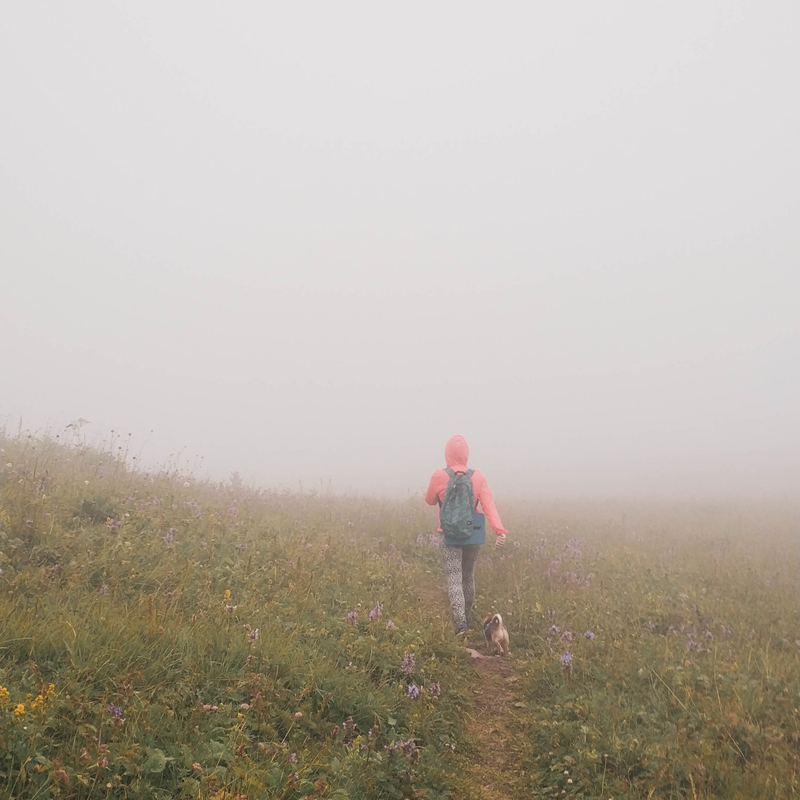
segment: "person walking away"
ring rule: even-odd
[[[438,531],[443,534],[443,562],[451,608],[457,635],[466,632],[475,594],[474,579],[474,568],[482,545],[485,541],[485,521],[488,520],[496,536],[495,542],[498,547],[505,544],[507,531],[502,524],[486,479],[480,471],[467,469],[469,449],[464,436],[456,435],[448,440],[445,447],[446,469],[437,469],[432,476],[424,498],[427,504],[440,506]],[[482,513],[476,511],[479,504]]]

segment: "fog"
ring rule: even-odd
[[[6,4],[0,36],[0,270],[0,419],[8,429],[59,430],[82,417],[88,439],[129,431],[145,465],[163,463],[172,452],[214,479],[236,471],[257,485],[370,493],[421,493],[451,434],[463,433],[497,496],[796,496],[800,485],[800,203],[799,4],[791,3],[448,4],[103,2]]]

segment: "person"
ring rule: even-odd
[[[481,544],[468,544],[456,545],[445,541],[442,547],[444,571],[446,576],[449,599],[457,635],[467,632],[469,617],[474,600],[474,569],[480,550]],[[476,469],[471,476],[476,512],[478,504],[496,535],[495,543],[498,547],[505,544],[507,531],[503,526],[485,476]],[[460,435],[455,435],[448,440],[445,447],[445,460],[447,467],[456,473],[466,473],[469,450],[466,440]],[[425,497],[425,502],[430,505],[442,504],[450,477],[446,470],[438,469],[432,475]],[[437,531],[443,532],[440,526]]]

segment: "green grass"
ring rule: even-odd
[[[0,472],[0,687],[0,773],[0,797],[263,798],[478,798],[483,776],[468,766],[479,748],[507,747],[515,766],[512,784],[517,797],[789,798],[798,796],[798,568],[796,508],[508,505],[501,509],[513,536],[504,551],[486,547],[478,566],[478,614],[501,610],[510,630],[514,669],[504,742],[466,724],[478,678],[451,629],[437,549],[430,544],[431,512],[417,499],[402,502],[270,492],[199,482],[175,471],[146,475],[126,468],[124,456],[24,437],[4,440]],[[416,656],[410,676],[399,668],[407,652]],[[424,689],[419,700],[406,695],[410,683]],[[571,667],[563,668],[560,658],[571,651]],[[379,602],[380,617],[367,618]]]

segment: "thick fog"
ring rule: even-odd
[[[796,495],[800,483],[800,103],[800,4],[787,2],[509,4],[98,2],[7,4],[0,33],[0,419],[7,429],[59,430],[83,417],[88,440],[130,431],[144,463],[163,463],[172,452],[211,477],[241,476],[263,486],[367,492],[422,492],[449,436],[461,432],[497,495]]]

